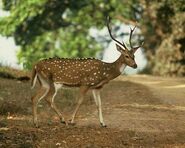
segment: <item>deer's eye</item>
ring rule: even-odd
[[[124,57],[129,58],[129,56],[127,55]]]

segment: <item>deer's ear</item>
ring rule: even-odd
[[[116,43],[116,47],[118,51],[122,53],[122,51],[123,53],[125,49],[122,47],[121,47],[117,44]]]

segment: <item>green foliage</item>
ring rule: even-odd
[[[143,34],[145,38],[145,42],[144,47],[146,50],[148,61],[147,69],[150,69],[150,72],[153,74],[165,76],[185,76],[185,33],[184,35],[185,29],[185,5],[184,0],[162,0],[158,1],[156,0],[152,1],[144,0],[139,0],[142,4],[143,8],[141,29]]]
[[[1,28],[0,29],[2,34],[7,36],[11,36],[12,34],[16,32],[17,27],[28,19],[31,18],[35,17],[37,15],[42,13],[43,9],[41,9],[43,4],[47,1],[45,0],[30,0],[26,1],[22,0],[12,1],[14,0],[9,0],[9,2],[5,0],[4,3],[5,6],[10,8],[9,9],[11,14],[9,17],[1,18],[0,23]]]
[[[57,56],[60,57],[84,57],[95,56],[96,52],[102,48],[89,33],[89,28],[94,27],[100,29],[105,26],[105,20],[108,15],[114,20],[118,20],[127,23],[132,23],[138,21],[142,34],[145,38],[145,42],[144,46],[148,60],[148,64],[147,69],[153,74],[175,76],[173,75],[184,76],[185,74],[185,27],[185,16],[184,18],[185,5],[184,0],[155,0],[151,1],[147,0],[132,0],[128,1],[124,0],[121,1],[115,0],[38,0],[3,0],[3,9],[10,11],[10,16],[6,17],[0,18],[0,33],[5,36],[13,36],[17,45],[19,45],[21,49],[18,54],[19,62],[23,63],[24,67],[30,69],[33,63],[40,59]]]
[[[80,1],[74,0],[18,0],[3,0],[3,8],[10,11],[10,16],[6,17],[0,18],[0,31],[2,35],[7,36],[14,36],[17,45],[20,45],[21,50],[18,54],[19,61],[24,64],[25,68],[31,68],[32,63],[36,61],[41,58],[56,56],[63,57],[73,57],[94,56],[97,51],[102,47],[97,44],[94,38],[89,35],[89,28],[93,27],[102,28],[105,24],[105,18],[109,15],[116,19],[122,17],[129,19],[137,19],[135,12],[133,9],[137,9],[137,0],[133,0],[128,2],[124,1],[110,0],[82,0]]]

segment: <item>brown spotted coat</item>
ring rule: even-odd
[[[119,64],[118,59],[116,62],[112,63],[107,63],[97,59],[91,58],[77,59],[57,58],[51,58],[49,59],[45,59],[38,62],[35,66],[35,68],[36,72],[42,74],[42,76],[48,79],[51,78],[54,83],[59,83],[68,86],[73,87],[78,86],[88,86],[93,88],[97,88],[102,86],[103,85],[116,77],[122,73],[116,68]]]

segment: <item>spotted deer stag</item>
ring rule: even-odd
[[[66,123],[62,114],[55,105],[54,100],[55,97],[59,88],[64,87],[79,87],[78,102],[76,107],[72,115],[72,117],[69,121],[69,124],[74,124],[74,120],[79,108],[83,101],[84,97],[88,90],[91,90],[96,104],[98,109],[99,119],[101,126],[106,127],[106,125],[103,119],[101,103],[100,92],[103,86],[111,80],[119,76],[127,65],[133,68],[138,68],[134,58],[134,54],[139,47],[133,47],[131,42],[132,34],[135,28],[131,29],[129,41],[131,49],[129,51],[124,42],[122,43],[115,39],[111,33],[110,23],[110,19],[107,17],[107,26],[110,36],[115,43],[117,49],[121,54],[119,58],[115,62],[111,63],[107,63],[97,59],[91,58],[76,59],[60,58],[55,58],[45,59],[38,62],[34,67],[32,71],[32,88],[34,87],[37,80],[41,86],[36,95],[32,97],[33,117],[34,126],[38,127],[37,114],[37,107],[38,103],[41,99],[45,99],[51,107],[57,114],[61,120],[62,123]]]

